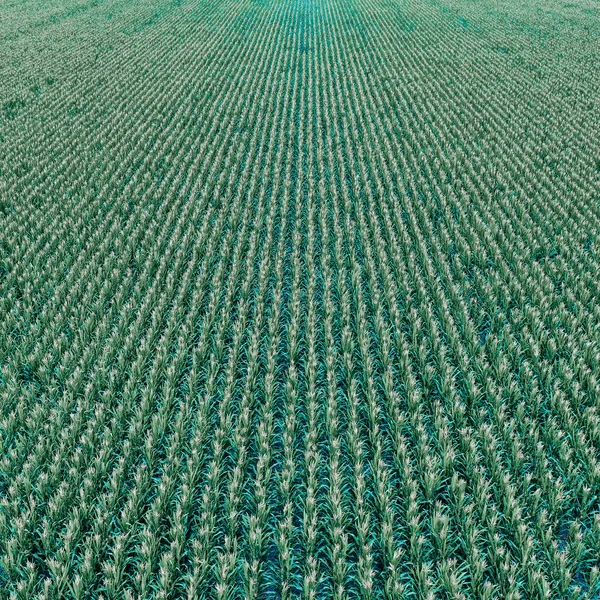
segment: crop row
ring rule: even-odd
[[[63,0],[50,16],[34,5],[2,8],[9,16],[0,29],[17,47],[35,39],[45,51],[34,71],[44,82],[32,90],[20,74],[18,56],[6,75],[16,85],[3,88],[0,229],[0,592],[15,598],[336,598],[507,598],[593,598],[600,590],[600,304],[597,299],[600,171],[598,115],[591,88],[597,83],[584,46],[588,12],[562,38],[552,27],[554,16],[534,9],[447,0],[443,6],[427,2],[230,0],[92,4],[85,9]],[[543,50],[534,45],[536,26],[549,39]],[[21,31],[12,31],[18,11],[25,13]]]

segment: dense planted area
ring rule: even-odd
[[[385,598],[455,599],[596,598],[600,591],[600,259],[600,75],[600,9],[593,1],[339,0],[94,0],[27,0],[0,5],[0,597],[144,599]]]

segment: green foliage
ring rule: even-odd
[[[596,107],[598,19],[583,0],[574,3],[346,0],[148,0],[144,2],[52,0],[48,2],[5,2],[0,7],[0,521],[0,599],[356,599],[596,599],[600,593],[600,267],[595,240],[600,230],[600,115]]]

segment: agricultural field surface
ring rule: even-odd
[[[600,3],[596,0],[4,0],[0,2],[0,600],[600,600]]]

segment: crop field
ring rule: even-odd
[[[600,4],[593,0],[7,0],[0,3],[0,599],[347,600],[600,599]]]

